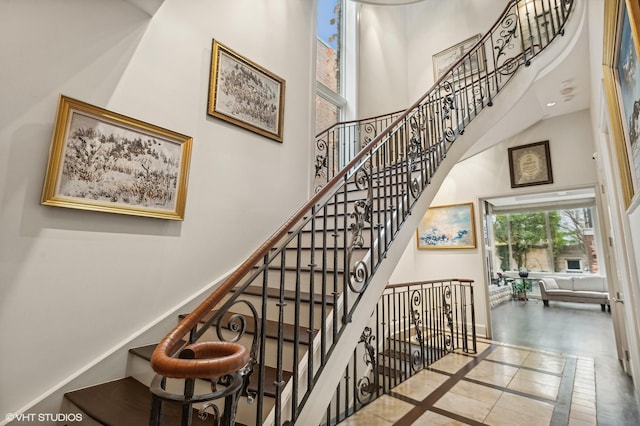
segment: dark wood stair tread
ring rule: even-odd
[[[245,294],[255,296],[263,296],[263,290],[261,286],[249,286],[242,292]],[[267,289],[267,297],[272,298],[280,298],[280,289],[269,287]],[[283,296],[285,300],[296,300],[296,292],[293,290],[283,290]],[[311,294],[306,292],[300,292],[300,301],[308,304],[311,300]],[[315,293],[313,302],[316,304],[322,304],[322,295],[316,294]],[[325,300],[326,305],[333,305],[333,297],[329,294],[326,295]],[[235,289],[231,291],[236,291]]]
[[[151,393],[148,387],[131,377],[121,379],[82,389],[66,393],[65,397],[79,408],[88,416],[100,423],[105,425],[122,426],[137,426],[149,424],[149,419],[151,411]],[[176,425],[181,424],[181,404],[165,403],[163,405],[163,424],[170,425]],[[195,409],[192,422],[193,426],[210,424],[212,420],[206,421],[199,419]]]
[[[270,320],[266,320],[264,333],[267,338],[275,339],[279,339],[279,333],[278,322]],[[282,336],[284,341],[289,342],[295,342],[295,335],[296,327],[292,324],[282,323]],[[311,333],[308,332],[308,328],[300,326],[298,328],[298,342],[305,345],[310,345],[310,335],[316,336],[317,332],[315,330]],[[234,315],[245,315],[232,312],[226,312],[221,319],[223,328],[228,328],[229,319]],[[251,319],[246,322],[246,334],[255,334],[254,323]],[[211,319],[218,311],[212,311],[204,316],[200,322],[203,323]],[[180,314],[180,319],[184,318],[187,314]]]
[[[277,374],[277,369],[269,366],[265,366],[264,392],[266,396],[275,397],[277,389],[275,385]],[[150,361],[152,353],[157,345],[152,343],[151,345],[147,345],[130,349],[129,352],[138,356],[148,361]],[[250,378],[249,391],[256,392],[257,390],[258,381],[259,365],[255,365],[254,370]],[[290,371],[283,370],[283,379],[285,382],[289,380],[292,375]]]

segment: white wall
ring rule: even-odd
[[[448,175],[433,201],[434,206],[473,202],[476,218],[477,248],[460,250],[418,250],[415,240],[410,242],[391,279],[391,284],[452,277],[473,279],[476,283],[476,319],[479,334],[484,334],[488,321],[486,304],[484,260],[482,250],[482,224],[478,199],[517,193],[523,194],[576,187],[593,186],[597,184],[597,174],[593,158],[594,144],[591,132],[590,116],[587,110],[543,121],[475,156],[458,163]],[[511,189],[508,162],[508,148],[549,139],[554,184],[527,188]]]
[[[433,62],[433,55],[442,51],[477,34],[485,34],[496,21],[506,6],[505,1],[451,0],[427,0],[408,7],[406,30],[408,43],[407,50],[407,68],[408,90],[411,103],[426,92],[429,87],[434,83]]]
[[[369,117],[407,108],[428,90],[434,82],[432,55],[479,33],[484,34],[496,20],[505,6],[504,2],[468,0],[427,0],[422,2],[399,7],[387,7],[362,5],[360,12],[360,34],[359,71],[360,83],[359,99],[360,117]]]
[[[394,7],[374,6],[363,4],[360,9],[359,18],[360,23],[359,42],[358,95],[358,112],[360,117],[370,117],[404,109],[408,107],[412,100],[407,97],[407,43],[405,27],[406,23],[406,7]]]
[[[0,70],[0,339],[3,343],[0,359],[0,413],[15,412],[29,405],[70,376],[117,347],[185,299],[221,277],[241,261],[268,236],[308,198],[310,155],[314,25],[314,2],[294,0],[269,1],[237,0],[231,2],[166,0],[153,17],[130,3],[108,0],[25,0],[0,2],[0,52],[3,58]],[[60,93],[194,137],[185,220],[180,222],[41,206],[40,199],[58,97]],[[284,140],[281,144],[206,115],[212,37],[286,80]]]

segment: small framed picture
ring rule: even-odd
[[[553,183],[553,179],[549,146],[549,141],[543,141],[510,148],[508,150],[511,186],[513,188]]]
[[[220,43],[214,40],[212,51],[208,114],[282,143],[284,109],[285,81],[279,77]]]
[[[183,220],[185,207],[192,138],[166,129],[61,95],[59,100],[54,132],[51,145],[42,199],[44,205],[176,220]]]
[[[431,207],[426,212],[417,229],[417,245],[418,249],[465,249],[476,248],[475,224],[473,203],[466,203],[461,204]]]
[[[481,34],[477,34],[434,55],[432,59],[433,65],[434,79],[436,80],[442,76],[446,70],[461,58],[481,39]],[[468,75],[484,71],[485,66],[483,49],[479,49],[477,54],[471,55],[467,61],[454,73],[456,78],[461,78]]]

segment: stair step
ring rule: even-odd
[[[404,351],[398,351],[391,349],[387,349],[379,353],[379,357],[384,357],[390,360],[386,364],[393,363],[392,359],[396,359],[402,362],[412,362],[412,354]],[[381,364],[380,360],[377,364]]]
[[[264,333],[267,338],[278,339],[279,335],[279,331],[278,322],[269,320],[266,320],[266,326]],[[293,324],[282,323],[282,333],[284,341],[295,342],[295,334],[296,328]],[[310,334],[307,328],[303,327],[297,327],[299,336],[298,337],[299,343],[306,345],[310,345]],[[229,311],[220,318],[224,329],[228,324],[228,320],[234,315],[244,315]],[[254,325],[254,321],[246,321],[246,334],[255,334]],[[200,322],[203,323],[208,321],[208,320],[219,311],[212,311],[212,312],[204,316]],[[180,319],[184,318],[186,314],[179,315]],[[315,336],[318,331],[314,331],[312,335]]]
[[[265,365],[264,395],[271,397],[275,397],[276,395],[277,388],[275,384],[277,376],[277,369]],[[155,350],[156,344],[149,345],[133,348],[129,350],[129,352],[149,361],[154,350]],[[253,373],[250,378],[249,388],[248,389],[253,392],[257,391],[259,365],[255,365]],[[288,381],[292,375],[292,373],[288,371],[283,371],[283,380]],[[205,381],[209,379],[201,379]]]
[[[386,366],[378,365],[378,366],[377,370],[379,374],[389,377],[392,379],[395,379],[402,380],[407,376],[407,372],[390,367],[391,366]]]
[[[151,399],[152,395],[148,387],[131,377],[121,379],[82,389],[66,393],[65,397],[88,416],[101,424],[119,426],[137,426],[149,424],[149,419],[151,411]],[[163,424],[170,425],[181,425],[181,404],[164,402],[163,407]],[[192,422],[193,426],[202,425],[207,425],[212,422],[203,420],[197,417],[197,412],[195,409]]]
[[[263,291],[262,287],[256,286],[248,286],[243,293],[248,295],[259,296],[263,296]],[[267,297],[272,298],[280,298],[280,289],[269,287],[267,289]],[[285,300],[296,301],[296,292],[292,290],[283,290],[283,296]],[[311,299],[311,294],[306,292],[300,292],[300,302],[310,303]],[[322,296],[314,293],[313,300],[315,304],[322,304]],[[327,305],[333,306],[333,297],[330,295],[326,295],[324,303]],[[236,292],[236,289],[231,290]]]

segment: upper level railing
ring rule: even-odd
[[[233,423],[238,391],[252,402],[255,409],[255,424],[295,422],[317,382],[368,286],[417,201],[445,158],[449,149],[466,127],[496,96],[520,67],[525,66],[556,37],[562,34],[573,5],[573,0],[512,0],[489,32],[435,82],[431,89],[376,136],[367,138],[359,127],[349,141],[336,129],[331,150],[318,149],[320,169],[326,169],[318,192],[226,279],[156,347],[151,363],[158,375],[152,390],[154,394],[154,419],[158,418],[163,399],[183,403],[184,424],[190,424],[192,404],[225,396],[225,421]],[[358,151],[347,164],[329,168],[328,152],[344,152],[346,143],[358,142]],[[198,394],[196,379],[209,378],[216,389]],[[179,379],[180,393],[169,390],[174,379]],[[254,300],[255,293],[264,297]]]
[[[468,122],[485,106],[491,106],[493,97],[504,85],[521,65],[525,65],[558,35],[563,34],[564,26],[572,1],[549,0],[521,0],[516,2],[511,1],[508,10],[487,34],[449,69],[436,83],[430,92],[436,92],[452,100],[451,109],[456,109],[454,128],[435,128],[437,136],[451,138],[445,132],[456,130],[461,133]],[[363,119],[336,123],[317,134],[315,142],[315,171],[314,181],[316,190],[324,185],[362,149],[389,127],[404,111],[399,111]],[[440,111],[442,106],[436,102],[441,96],[430,96],[429,92],[419,101],[425,107],[433,102],[436,109]],[[467,110],[458,107],[462,105],[467,106]]]

